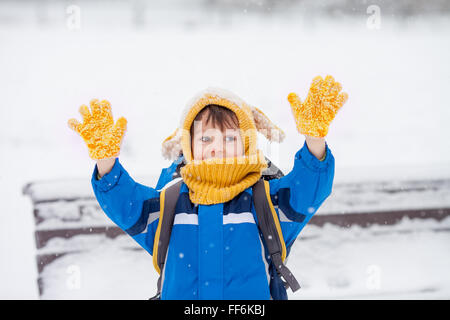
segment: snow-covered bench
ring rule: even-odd
[[[86,252],[102,246],[113,246],[121,250],[141,250],[139,246],[109,220],[98,205],[91,188],[90,181],[78,179],[32,182],[24,186],[23,193],[32,198],[37,252],[38,281],[40,293],[44,291],[42,277],[45,267],[57,259],[70,253]],[[335,184],[331,195],[311,220],[310,224],[320,227],[329,224],[345,228],[357,225],[364,228],[374,225],[393,225],[404,219],[431,218],[439,221],[450,215],[450,180],[432,180],[428,181],[378,182]],[[135,179],[143,184],[154,185],[157,177],[152,176]],[[302,234],[301,238],[315,237],[314,233]],[[390,232],[388,228],[375,232]],[[404,233],[409,230],[399,230]]]
[[[37,253],[38,282],[40,295],[44,288],[41,275],[45,267],[56,259],[70,253],[75,253],[89,251],[111,240],[121,248],[127,250],[140,250],[140,247],[109,219],[100,208],[95,197],[89,180],[81,179],[39,181],[28,183],[23,189],[23,193],[31,198],[33,205],[33,213],[35,224],[35,234]],[[157,177],[152,176],[139,179],[140,182],[154,185]]]

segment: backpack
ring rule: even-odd
[[[271,200],[268,180],[284,176],[284,174],[266,158],[269,167],[264,171],[261,179],[252,187],[253,201],[258,222],[258,228],[260,232],[260,236],[267,248],[270,258],[269,273],[271,278],[270,283],[270,291],[272,299],[277,300],[287,300],[287,289],[290,288],[294,292],[301,288],[298,282],[284,263],[288,253],[282,234],[279,220]],[[181,179],[161,191],[160,198],[160,217],[155,236],[153,252],[153,264],[156,270],[160,275],[157,282],[157,291],[156,295],[148,300],[160,300],[162,288],[162,271],[164,266],[174,219],[175,208],[178,198],[181,185],[183,181]],[[174,178],[180,175],[179,170],[183,164],[180,161],[171,177]]]

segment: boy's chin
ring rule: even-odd
[[[209,156],[211,157],[195,158],[194,157],[194,162],[197,163],[204,161],[208,162],[212,161],[217,162],[222,162],[222,161],[226,162],[227,160],[231,162],[237,157],[240,157],[238,156]]]
[[[197,161],[205,161],[218,160],[222,160],[226,159],[226,157],[212,156],[210,157],[204,157],[200,159],[194,159]]]
[[[240,155],[232,155],[230,156],[210,156],[204,157],[200,160],[206,160],[216,159],[220,159],[224,160],[227,159],[231,159],[242,156]],[[201,159],[197,159],[199,160]]]

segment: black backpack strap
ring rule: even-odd
[[[293,292],[297,291],[300,287],[299,283],[290,271],[284,264],[283,261],[286,255],[286,250],[279,223],[276,213],[270,198],[269,185],[268,181],[261,179],[252,187],[254,205],[258,222],[258,227],[266,244],[270,256],[276,270],[283,278],[286,282],[287,288],[290,287]]]
[[[160,192],[160,214],[159,221],[154,241],[153,252],[153,263],[156,270],[159,274],[157,285],[157,294],[149,300],[156,300],[160,299],[162,287],[162,277],[171,234],[173,223],[174,221],[175,209],[183,180],[181,179],[178,181]]]

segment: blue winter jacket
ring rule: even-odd
[[[269,258],[258,232],[254,207],[252,203],[252,187],[248,188],[228,202],[211,205],[196,205],[190,202],[187,185],[183,183],[175,210],[174,223],[164,270],[161,299],[207,299],[211,300],[220,299],[271,299],[270,288]],[[334,157],[326,143],[326,158],[321,162],[310,152],[305,141],[303,146],[295,155],[293,170],[281,178],[269,181],[271,199],[279,217],[282,231],[288,252],[298,235],[327,197],[331,194],[334,176],[335,164]],[[95,195],[101,207],[108,217],[152,255],[154,238],[159,220],[160,201],[159,197],[161,189],[170,179],[174,164],[170,167],[162,170],[162,174],[157,187],[153,188],[135,182],[117,159],[112,170],[97,181],[97,166],[95,166],[91,181]]]

